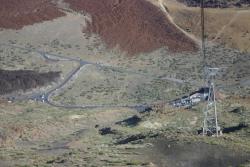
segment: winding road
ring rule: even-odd
[[[119,70],[124,72],[136,74],[145,76],[149,77],[146,74],[140,73],[136,71],[128,70],[123,69],[119,67],[115,67],[98,63],[91,62],[80,59],[65,56],[54,54],[49,53],[38,50],[15,45],[7,44],[0,44],[0,46],[3,46],[15,48],[31,52],[36,52],[41,57],[46,60],[51,61],[73,61],[79,63],[79,65],[69,73],[65,79],[52,88],[48,90],[45,92],[38,92],[34,93],[34,92],[23,95],[16,95],[14,96],[12,95],[7,98],[14,100],[15,101],[19,101],[32,99],[33,100],[42,102],[52,106],[57,107],[70,109],[74,109],[81,108],[79,109],[94,108],[110,108],[114,107],[121,108],[135,108],[140,111],[142,111],[150,105],[150,104],[125,105],[65,105],[55,104],[50,98],[55,92],[62,88],[81,70],[83,66],[88,65],[93,65],[97,67],[103,68],[107,68],[115,70]],[[152,76],[150,76],[155,78],[156,79],[162,79]],[[165,80],[167,79],[163,79],[161,80]]]
[[[133,70],[128,70],[121,67],[116,67],[108,65],[97,63],[87,61],[80,59],[65,56],[44,52],[40,50],[33,49],[27,48],[20,46],[8,44],[0,44],[0,46],[3,46],[15,48],[28,51],[38,53],[39,56],[46,60],[51,61],[70,61],[77,62],[79,65],[68,74],[65,79],[56,85],[52,88],[46,91],[42,92],[31,92],[33,93],[18,96],[18,95],[13,96],[13,95],[9,97],[10,99],[17,100],[27,100],[31,99],[33,100],[42,102],[52,106],[57,107],[70,109],[74,109],[81,108],[79,109],[94,108],[110,108],[114,107],[121,108],[135,108],[140,111],[142,111],[146,108],[147,108],[152,104],[148,104],[124,105],[71,105],[57,104],[52,101],[50,97],[54,95],[56,91],[58,91],[64,87],[68,82],[72,80],[72,78],[76,76],[85,65],[93,65],[97,67],[104,68],[108,68],[114,70],[118,70],[122,72],[140,75],[143,76],[158,80],[165,80],[176,83],[177,84],[187,84],[187,83],[195,85],[200,85],[197,83],[192,83],[188,81],[182,80],[176,78],[168,77],[162,77],[162,78],[152,75],[148,75],[144,73]]]
[[[128,70],[121,67],[115,67],[108,65],[97,63],[87,61],[80,59],[65,56],[54,54],[49,53],[38,50],[27,48],[21,46],[6,44],[0,44],[0,46],[3,46],[15,48],[37,53],[41,57],[46,60],[51,61],[70,61],[77,62],[78,66],[69,73],[64,80],[58,83],[52,88],[48,90],[41,92],[34,92],[28,93],[24,95],[17,95],[13,96],[13,95],[9,96],[9,98],[15,100],[13,101],[32,100],[39,101],[55,107],[70,109],[81,109],[104,108],[114,108],[112,107],[121,108],[132,108],[142,112],[149,108],[153,103],[149,104],[147,103],[143,104],[127,105],[75,105],[57,104],[53,102],[50,97],[54,95],[56,91],[58,91],[61,89],[79,73],[82,68],[86,65],[93,65],[100,68],[108,68],[114,70],[118,70],[122,72],[140,75],[143,76],[158,80],[165,80],[176,83],[177,84],[190,84],[194,85],[198,87],[202,86],[198,83],[194,81],[181,80],[181,79],[169,77],[160,77],[162,78],[152,75],[148,75],[144,73],[133,70]],[[172,101],[170,101],[166,103],[170,103]]]

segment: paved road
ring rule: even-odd
[[[34,52],[39,53],[37,54],[46,60],[63,61],[63,60],[72,61],[80,61],[80,59],[64,56],[56,54],[53,54],[39,50],[34,49],[30,48],[27,48],[25,47],[12,44],[0,44],[0,46],[4,46],[16,48],[22,50],[28,51],[30,52]]]
[[[77,108],[103,108],[118,107],[135,108],[139,110],[142,110],[148,107],[150,104],[125,105],[62,105],[56,104],[49,98],[56,92],[54,91],[58,91],[62,88],[80,71],[83,66],[88,65],[93,65],[97,67],[103,68],[107,68],[133,74],[136,74],[156,79],[162,80],[166,80],[180,84],[185,84],[188,82],[186,81],[175,78],[171,78],[167,77],[162,78],[156,77],[152,75],[148,75],[134,70],[127,70],[120,67],[115,67],[98,63],[91,62],[80,59],[65,56],[54,54],[49,53],[34,49],[26,48],[21,46],[6,44],[0,44],[0,46],[6,46],[20,49],[32,52],[35,52],[44,59],[46,60],[55,61],[74,61],[78,63],[79,63],[78,67],[72,70],[64,80],[60,83],[51,89],[46,92],[37,92],[35,93],[33,92],[29,94],[18,96],[11,96],[10,98],[17,100],[26,100],[30,99],[43,102],[55,107],[70,108],[70,109]]]

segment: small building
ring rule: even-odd
[[[175,101],[170,102],[170,106],[171,105],[175,107],[184,107],[188,108],[201,102],[204,101],[208,100],[209,90],[209,88],[207,87],[203,87],[199,89],[199,90],[192,93],[188,96],[183,96],[182,98],[174,100]]]

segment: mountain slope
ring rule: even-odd
[[[140,53],[149,52],[164,47],[168,48],[171,52],[194,51],[198,49],[194,41],[188,37],[174,26],[167,18],[164,12],[150,2],[143,0],[72,0],[65,0],[65,2],[69,3],[71,8],[79,12],[83,12],[89,14],[93,20],[88,22],[88,25],[84,32],[93,33],[98,34],[107,45],[109,48],[113,48],[117,46],[123,51],[127,52],[130,55],[134,55]]]
[[[210,41],[214,43],[221,44],[229,48],[233,48],[241,51],[242,52],[250,52],[250,31],[249,33],[250,27],[250,21],[249,23],[250,16],[250,12],[249,8],[239,8],[233,7],[235,8],[205,8],[205,30],[206,36],[208,41]],[[200,19],[200,7],[189,7],[185,5],[174,0],[163,0],[165,5],[168,9],[169,14],[173,17],[174,22],[184,30],[194,35],[199,39],[201,34]]]
[[[64,16],[65,14],[57,9],[55,5],[50,1],[52,0],[0,0],[0,26],[1,28],[12,29],[20,29],[25,26],[28,25],[32,25],[32,24],[54,19],[58,17]]]

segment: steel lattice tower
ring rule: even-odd
[[[215,77],[219,70],[219,68],[208,68],[208,65],[206,61],[206,57],[205,38],[205,26],[204,7],[204,0],[201,0],[201,5],[200,3],[201,9],[201,55],[203,59],[204,79],[204,87],[208,87],[209,89],[207,96],[205,109],[204,107],[203,111],[204,115],[203,126],[203,133],[202,131],[203,136],[208,135],[208,136],[212,136],[216,135],[217,137],[221,134],[221,130],[218,124],[216,97],[215,82]],[[204,95],[205,97],[205,93],[204,91]]]
[[[221,133],[221,129],[218,124],[217,108],[216,99],[216,95],[215,82],[215,77],[218,72],[221,69],[217,68],[207,68],[207,86],[209,87],[209,91],[207,97],[206,105],[203,111],[204,112],[203,131],[203,136],[208,135],[208,136],[212,136],[216,135],[218,137]]]

